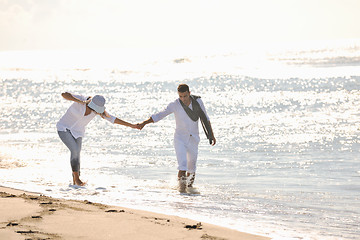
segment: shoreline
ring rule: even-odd
[[[242,240],[266,240],[271,238],[262,236],[241,232],[228,228],[170,215],[101,204],[87,201],[58,199],[35,193],[0,186],[0,239],[7,239],[11,240],[24,239],[76,239],[130,239],[134,240],[147,239],[186,239],[219,240],[231,239]]]

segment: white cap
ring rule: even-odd
[[[99,95],[95,95],[91,100],[91,102],[87,106],[98,113],[103,113],[105,110],[105,106],[104,108],[105,102],[105,98],[103,96]]]

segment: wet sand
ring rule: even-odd
[[[233,239],[240,240],[265,240],[270,238],[241,232],[218,226],[178,217],[138,210],[106,205],[84,201],[57,199],[34,193],[30,193],[5,187],[0,187],[0,239],[13,240],[22,239],[34,240],[43,239],[64,239],[68,240],[79,239],[95,240],[102,239],[110,240],[127,239],[135,240],[152,239],[190,239],[213,240]]]

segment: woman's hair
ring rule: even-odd
[[[177,89],[179,93],[180,91],[182,93],[187,92],[191,92],[189,90],[189,86],[185,84],[180,84]]]

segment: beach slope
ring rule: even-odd
[[[241,232],[205,223],[200,223],[193,220],[144,211],[106,205],[84,201],[56,199],[38,194],[21,191],[3,187],[0,187],[0,239],[14,240],[19,239],[82,239],[93,240],[104,239],[108,240],[127,239],[135,240],[139,239],[167,239],[193,239],[212,240],[229,239],[264,240],[269,238],[264,237]]]

